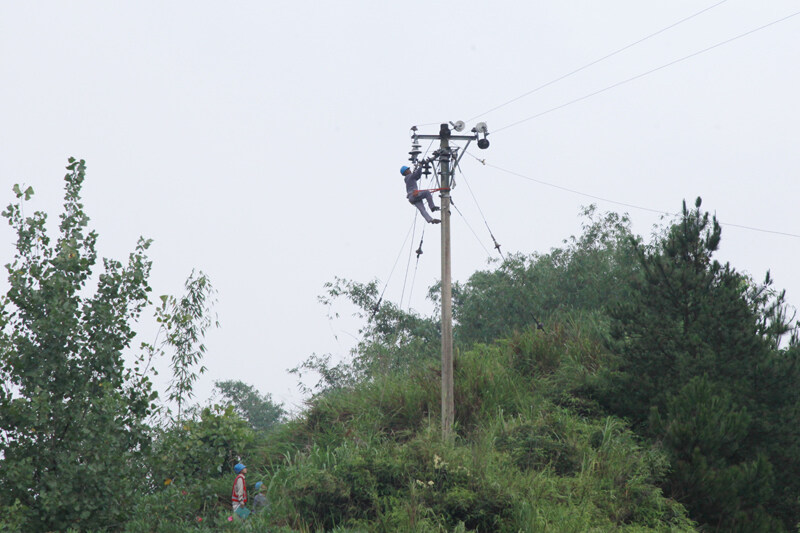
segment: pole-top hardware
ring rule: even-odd
[[[421,146],[416,138],[412,144],[412,149],[408,152],[410,156],[408,160],[415,164],[418,162],[418,157],[421,152]]]
[[[478,136],[483,135],[483,137],[478,139],[478,147],[481,149],[487,149],[490,144],[487,138],[488,134],[488,128],[485,122],[478,122],[472,130]]]

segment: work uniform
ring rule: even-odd
[[[268,506],[268,502],[265,495],[260,493],[254,497],[253,502],[253,512],[257,512],[267,508]]]
[[[233,486],[231,500],[234,514],[239,507],[244,507],[247,501],[247,491],[245,479],[245,475],[241,473],[236,476]]]
[[[428,206],[433,212],[437,209],[433,202],[431,193],[426,190],[417,190],[417,183],[421,176],[423,168],[420,166],[410,174],[404,177],[407,193],[407,198],[411,204],[416,206],[425,220],[429,223],[433,222],[433,218],[426,210],[423,202],[427,201]]]

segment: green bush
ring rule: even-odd
[[[178,481],[185,483],[228,475],[232,472],[232,468],[253,444],[255,436],[245,421],[235,414],[232,407],[214,407],[202,409],[198,418],[182,421],[158,431],[153,444],[154,456],[150,462],[150,476],[153,488],[157,488],[166,482]]]

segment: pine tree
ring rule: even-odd
[[[720,244],[721,228],[716,219],[701,211],[699,198],[691,212],[684,202],[682,217],[651,247],[635,243],[641,267],[640,276],[634,280],[630,298],[613,309],[612,335],[621,360],[601,396],[614,411],[627,417],[646,434],[663,441],[675,463],[669,486],[673,494],[687,504],[698,521],[725,531],[774,531],[776,526],[770,515],[781,517],[788,528],[796,521],[796,495],[775,490],[775,441],[791,442],[798,430],[784,426],[788,413],[796,413],[797,397],[783,392],[773,395],[765,386],[798,388],[797,373],[780,375],[778,368],[795,365],[797,360],[788,355],[776,357],[781,336],[791,329],[784,312],[783,296],[771,292],[769,276],[763,285],[755,285],[748,277],[712,259]],[[798,457],[792,450],[779,467],[797,473]]]

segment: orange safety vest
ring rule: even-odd
[[[232,490],[232,503],[238,502],[243,505],[247,502],[247,491],[245,478],[244,474],[240,474],[235,478]],[[243,484],[243,499],[240,501],[236,494],[236,483],[241,476]]]

